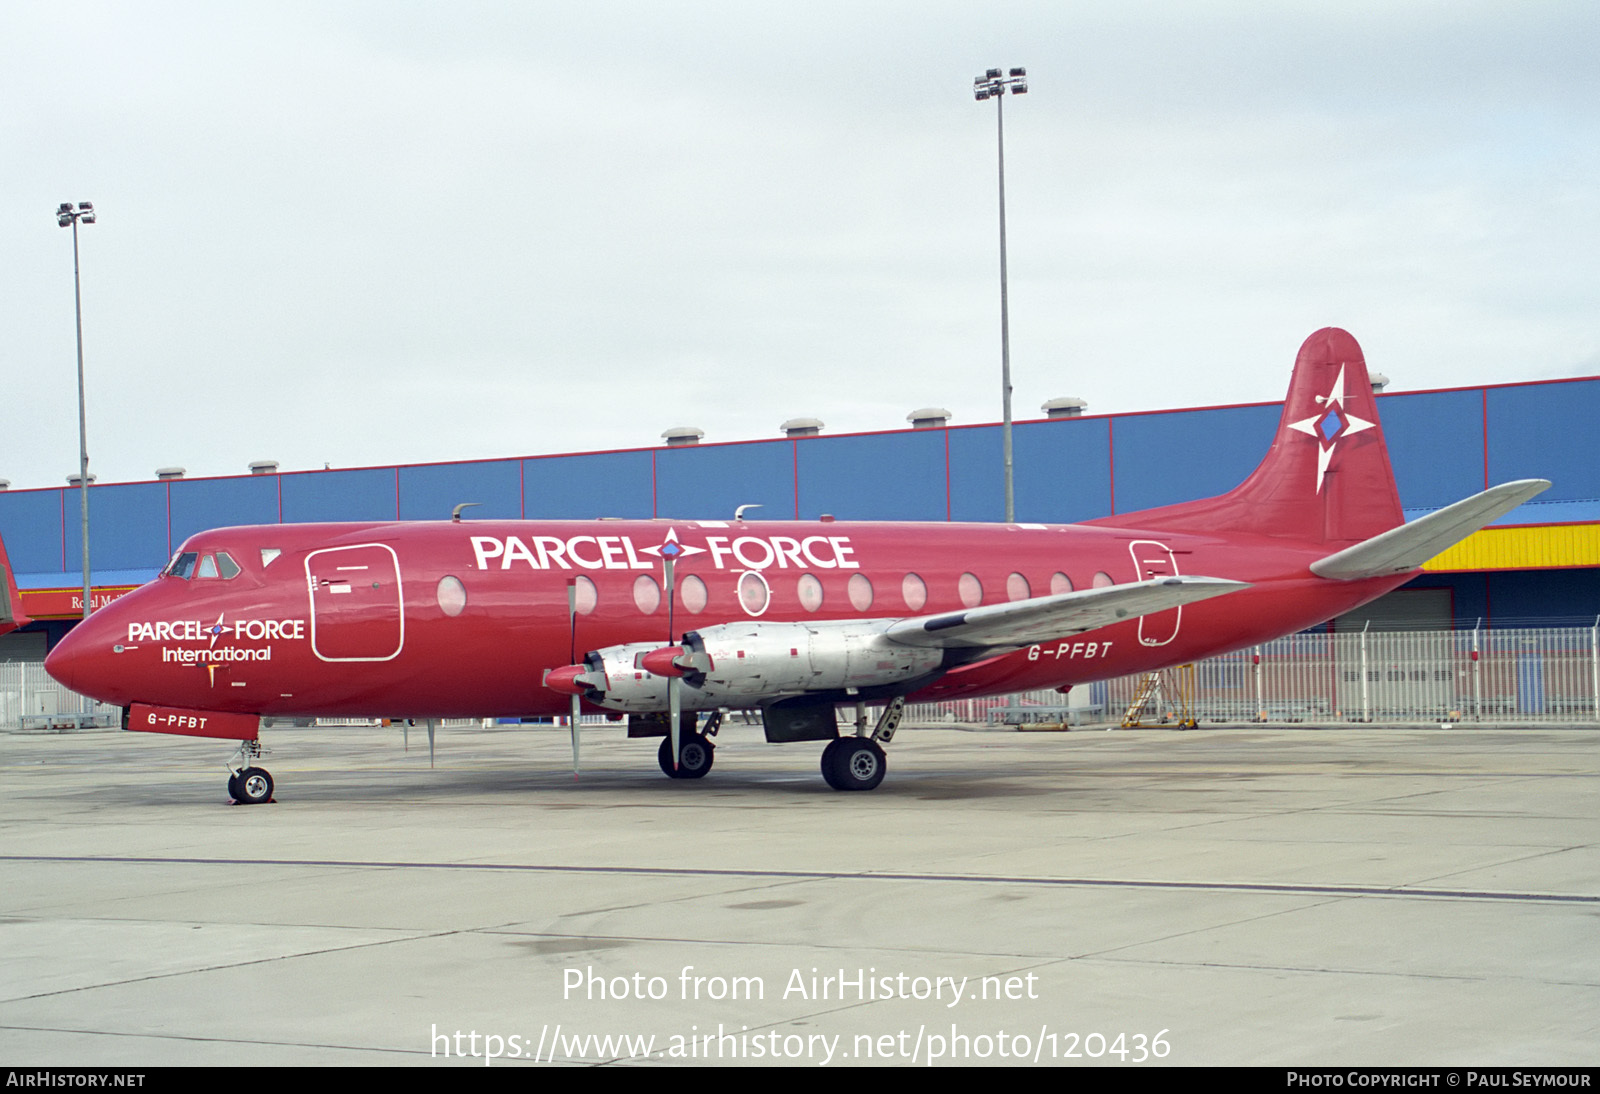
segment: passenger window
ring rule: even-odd
[[[801,576],[797,583],[797,594],[803,608],[809,612],[815,612],[821,608],[824,600],[824,591],[821,581],[814,575],[808,573]]]
[[[658,609],[662,600],[660,587],[650,575],[641,575],[634,581],[633,592],[633,597],[636,608],[643,614],[654,614]]]
[[[851,576],[847,583],[847,592],[851,605],[855,610],[864,612],[870,609],[874,598],[874,591],[870,579],[864,574],[858,573]]]
[[[927,599],[927,590],[925,582],[916,573],[907,573],[902,579],[902,595],[907,607],[913,611],[921,611],[925,606]]]
[[[958,593],[963,605],[969,608],[977,607],[982,603],[983,591],[980,580],[973,573],[967,572],[962,574],[958,580]]]

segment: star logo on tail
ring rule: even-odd
[[[1316,490],[1320,493],[1326,471],[1337,447],[1346,438],[1375,427],[1376,423],[1364,420],[1346,411],[1342,404],[1345,397],[1345,369],[1342,364],[1328,396],[1316,396],[1316,402],[1325,408],[1319,413],[1299,421],[1289,423],[1289,427],[1316,439],[1319,445]]]

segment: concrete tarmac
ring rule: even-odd
[[[1028,733],[906,728],[889,750],[889,776],[877,792],[841,795],[821,781],[817,745],[767,746],[752,727],[725,729],[712,773],[697,784],[662,777],[652,741],[625,741],[615,728],[586,734],[583,777],[574,781],[565,729],[443,730],[431,771],[424,732],[373,728],[268,730],[276,803],[233,807],[225,794],[226,743],[113,732],[0,736],[0,1059],[9,1065],[470,1064],[587,1063],[990,1064],[1547,1065],[1600,1063],[1600,729],[1259,728]]]

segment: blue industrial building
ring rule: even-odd
[[[730,518],[737,506],[756,503],[751,519],[997,521],[1003,516],[1000,426],[985,424],[453,462],[92,485],[90,492],[93,585],[106,596],[151,579],[188,535],[217,526],[281,522],[446,519],[460,502],[477,502],[467,518]],[[1498,523],[1522,531],[1516,543],[1479,549],[1471,562],[1427,573],[1400,592],[1430,590],[1426,614],[1448,626],[1593,623],[1600,612],[1600,431],[1600,377],[1379,395],[1378,403],[1403,504],[1411,518],[1498,483],[1518,478],[1548,477],[1554,488]],[[1069,522],[1212,495],[1233,487],[1251,471],[1272,442],[1280,402],[1020,422],[1015,426],[1016,512],[1019,522]],[[27,609],[39,622],[0,643],[0,657],[39,655],[70,624],[82,586],[77,489],[66,487],[0,490],[0,527]]]

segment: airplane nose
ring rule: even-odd
[[[45,658],[45,670],[57,681],[71,690],[99,701],[121,705],[121,692],[125,690],[127,670],[117,655],[118,629],[114,620],[102,616],[108,609],[102,608],[68,632]]]
[[[69,632],[47,655],[44,662],[47,673],[62,685],[72,690],[78,690],[75,683],[78,673],[82,641],[76,630]]]

